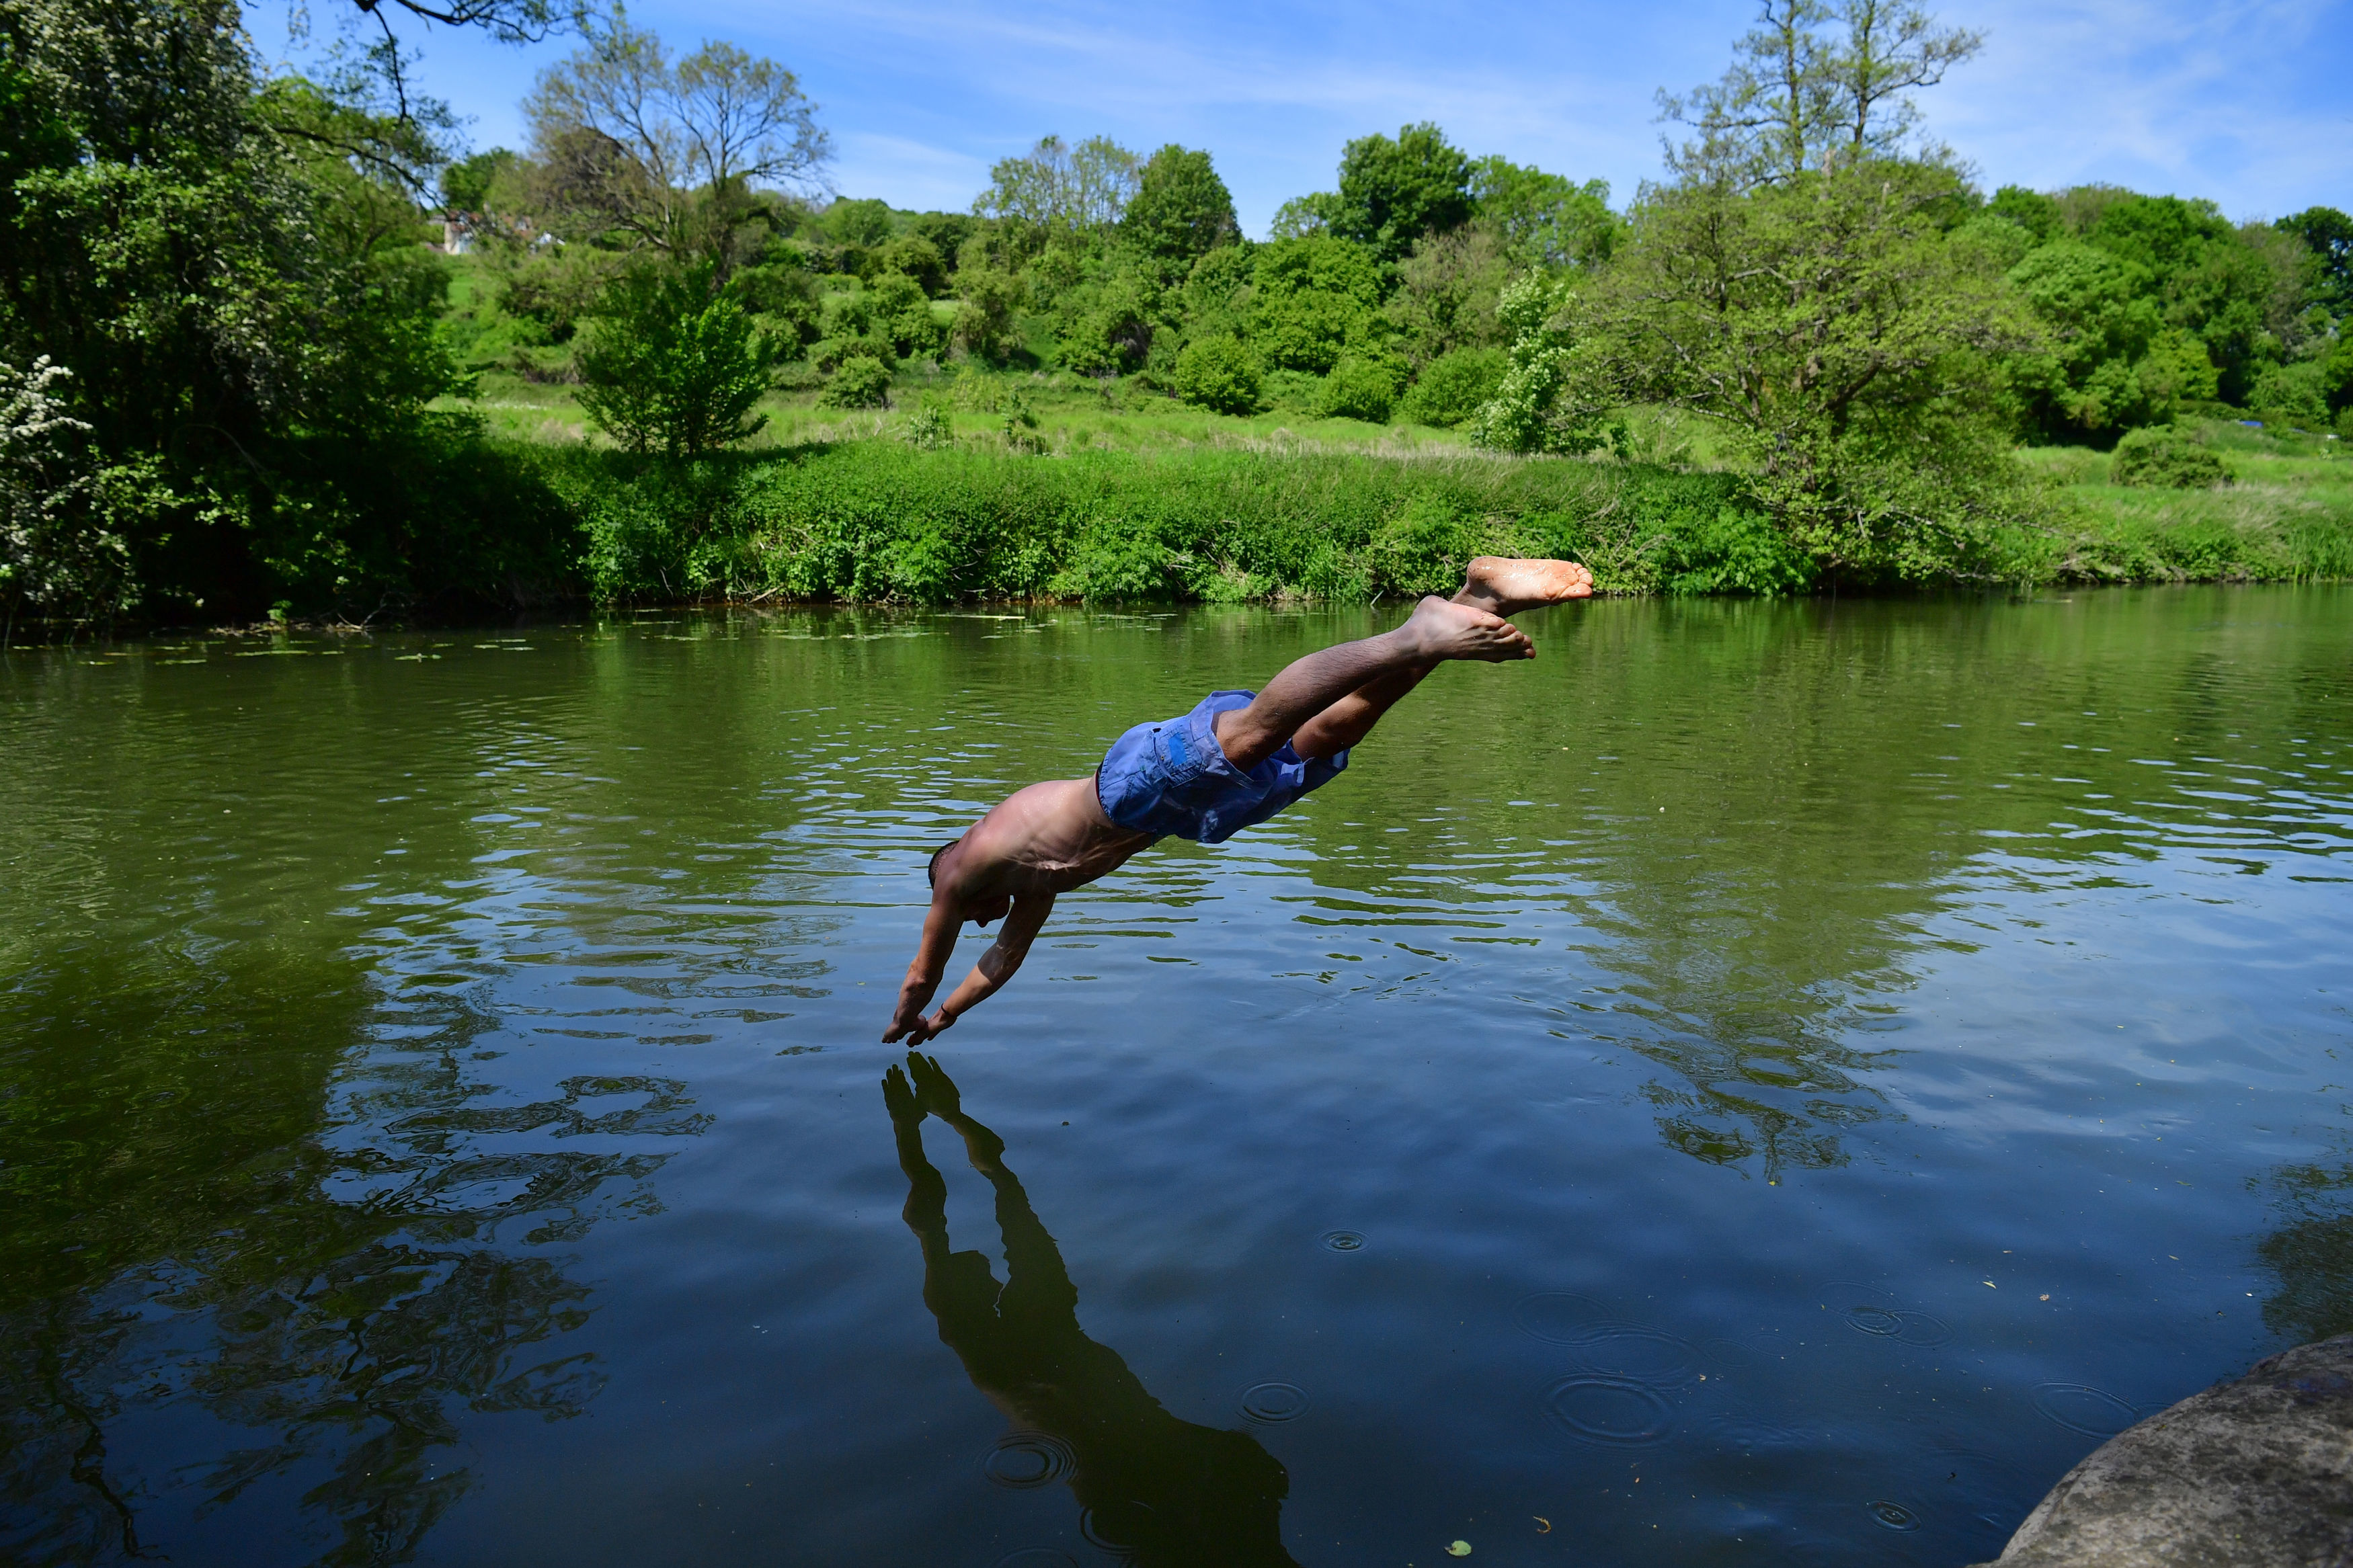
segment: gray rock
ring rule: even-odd
[[[2066,1475],[2027,1518],[1997,1561],[2006,1568],[2353,1568],[2353,1333],[2288,1351],[2256,1364],[2245,1376],[2198,1394],[2112,1438]]]

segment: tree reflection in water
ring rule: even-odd
[[[2256,1244],[2257,1258],[2279,1279],[2279,1288],[2263,1304],[2264,1325],[2292,1343],[2309,1342],[2353,1331],[2353,1164],[2328,1167],[2314,1164],[2282,1169],[2269,1181],[2285,1222]]]
[[[1020,1428],[1065,1443],[1072,1459],[1069,1480],[1092,1539],[1146,1568],[1216,1563],[1237,1568],[1297,1568],[1280,1541],[1280,1510],[1289,1484],[1282,1465],[1246,1433],[1204,1426],[1176,1418],[1155,1399],[1117,1353],[1087,1337],[1076,1320],[1077,1293],[1056,1245],[1035,1214],[1018,1180],[1002,1163],[1003,1140],[962,1110],[958,1089],[934,1059],[911,1053],[906,1071],[891,1068],[881,1085],[911,1190],[902,1213],[923,1247],[925,1302],[974,1384]],[[961,1134],[970,1163],[992,1185],[1008,1272],[1001,1287],[980,1250],[952,1251],[946,1226],[944,1180],[924,1155],[919,1130],[927,1111]]]
[[[16,1209],[0,1278],[0,1561],[43,1565],[185,1557],[190,1530],[238,1530],[237,1509],[259,1510],[271,1539],[335,1566],[406,1563],[472,1480],[450,1458],[466,1412],[580,1415],[604,1381],[593,1357],[553,1343],[588,1321],[590,1289],[531,1247],[578,1239],[598,1217],[657,1207],[649,1183],[666,1154],[481,1150],[473,1139],[513,1132],[695,1134],[708,1123],[674,1079],[577,1077],[540,1104],[480,1108],[469,1048],[495,1021],[458,996],[369,1007],[364,985],[293,988],[232,951],[200,994],[210,1028],[186,1028],[183,1006],[132,975],[65,977],[16,993],[16,1016],[35,1022],[8,1054],[15,1128],[6,1173]],[[338,1068],[332,1042],[374,1032],[389,1033]],[[86,1048],[90,1038],[131,1042],[101,1060]]]

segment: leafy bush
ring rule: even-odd
[[[1052,462],[966,447],[926,453],[900,441],[870,441],[765,458],[751,465],[725,509],[733,539],[700,546],[708,572],[695,591],[935,603],[974,596],[1171,597],[1220,602],[1291,594],[1346,599],[1454,586],[1469,554],[1574,555],[1593,566],[1607,589],[1637,591],[1659,586],[1655,540],[1726,509],[1744,510],[1737,478],[1577,463],[1506,463],[1482,458],[1406,461],[1340,454],[1187,451],[1154,456],[1076,450]]]
[[[901,432],[902,438],[918,449],[934,450],[953,446],[955,438],[951,418],[944,405],[935,398],[926,398],[923,404],[907,420]]]
[[[764,319],[762,324],[795,351],[815,342],[821,334],[821,310],[815,278],[804,266],[778,261],[738,270],[729,280],[727,291],[754,315]],[[786,250],[780,254],[793,256],[798,254]]]
[[[1213,336],[1188,342],[1178,357],[1174,377],[1176,395],[1187,403],[1219,413],[1245,416],[1257,410],[1262,374],[1259,359],[1249,346],[1235,339]]]
[[[1770,518],[1754,509],[1721,504],[1710,510],[1704,505],[1668,516],[1659,562],[1666,592],[1680,595],[1738,593],[1768,596],[1801,592],[1811,585],[1815,575],[1812,561],[1774,527]]]
[[[2315,430],[2326,428],[2329,420],[2326,364],[2317,359],[2290,364],[2268,367],[2256,376],[2248,402],[2268,423],[2291,425]]]
[[[1495,395],[1510,361],[1500,348],[1473,348],[1455,349],[1431,361],[1407,392],[1398,408],[1403,416],[1425,425],[1451,428],[1474,417],[1482,406]]]
[[[878,275],[863,293],[867,320],[872,331],[889,342],[894,353],[902,359],[937,359],[947,349],[948,329],[931,310],[929,299],[917,280],[901,272],[887,272]]]
[[[987,360],[1003,362],[1019,346],[1018,312],[1027,292],[1018,277],[1004,271],[977,267],[965,267],[955,276],[960,300],[953,328],[954,342],[972,354]]]
[[[1562,317],[1577,300],[1567,285],[1532,271],[1504,289],[1497,315],[1513,334],[1506,362],[1495,393],[1477,412],[1472,436],[1474,444],[1488,449],[1520,453],[1586,451],[1599,444],[1593,431],[1592,393],[1578,382],[1573,338]]]
[[[1451,593],[1461,585],[1468,560],[1479,552],[1470,520],[1453,498],[1419,494],[1408,500],[1396,515],[1381,522],[1374,531],[1366,551],[1367,574],[1375,591],[1410,596]]]
[[[1347,355],[1339,360],[1324,382],[1321,412],[1326,417],[1348,418],[1386,424],[1396,403],[1398,378],[1397,368],[1390,362],[1367,356]]]
[[[843,360],[819,395],[819,404],[828,407],[851,409],[888,406],[892,371],[877,358],[860,353]]]
[[[937,298],[946,292],[947,267],[940,250],[928,239],[914,234],[893,239],[871,254],[871,262],[878,273],[900,273],[915,281],[928,298]]]
[[[575,362],[584,383],[579,403],[597,426],[627,450],[688,457],[748,437],[766,422],[749,411],[766,389],[772,350],[734,300],[712,294],[708,268],[672,270],[647,268],[627,274],[611,287]]]
[[[1324,397],[1323,378],[1304,372],[1275,368],[1265,372],[1261,379],[1259,406],[1261,410],[1308,418],[1322,417]]]
[[[2201,489],[2230,481],[2232,475],[2220,456],[2168,426],[2153,426],[2131,431],[2119,441],[2111,462],[2111,479],[2117,485]]]
[[[1166,599],[1179,584],[1172,580],[1176,562],[1174,553],[1162,542],[1149,518],[1101,514],[1088,518],[1079,530],[1067,556],[1067,563],[1048,581],[1047,591],[1054,596],[1105,600]]]

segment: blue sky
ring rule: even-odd
[[[836,140],[835,189],[904,207],[964,209],[985,183],[989,163],[1053,132],[1072,139],[1100,132],[1144,152],[1171,141],[1209,149],[1253,235],[1286,197],[1331,185],[1341,144],[1352,136],[1434,119],[1461,147],[1609,184],[1619,205],[1660,167],[1652,92],[1715,78],[1755,11],[1746,0],[1676,0],[1635,6],[1580,0],[1482,5],[1370,3],[1141,6],[1067,0],[951,5],[888,0],[728,6],[700,0],[637,0],[630,16],[677,47],[721,37],[794,68]],[[2353,207],[2353,4],[2227,0],[1962,0],[1938,14],[1989,35],[1984,53],[1921,99],[1931,129],[1978,166],[1987,183],[2048,187],[2097,181],[2212,199],[2235,219],[2270,217],[2316,204]],[[517,104],[536,71],[570,46],[502,47],[465,32],[414,30],[427,86],[471,119],[475,145],[522,144]],[[257,41],[271,57],[292,58],[280,0],[248,13]],[[329,31],[348,0],[311,0],[318,31]]]

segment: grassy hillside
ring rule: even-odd
[[[821,405],[822,377],[798,363],[778,367],[760,432],[738,452],[680,467],[614,453],[588,426],[569,377],[570,344],[500,310],[481,269],[460,266],[445,330],[475,376],[473,396],[445,405],[479,414],[501,446],[538,476],[581,529],[580,583],[600,598],[851,598],[935,602],[979,595],[1200,599],[1349,597],[1424,591],[1458,572],[1462,556],[1483,550],[1574,554],[1592,563],[1609,592],[1804,592],[1814,574],[1747,500],[1704,421],[1667,411],[1630,410],[1619,450],[1595,459],[1516,458],[1477,453],[1458,430],[1315,417],[1310,388],[1271,383],[1272,408],[1243,417],[1184,405],[1145,381],[911,361],[895,378],[888,408],[847,411]],[[2149,489],[2113,484],[2108,455],[2083,447],[2022,448],[2018,460],[2035,485],[2031,523],[1990,532],[1952,581],[1989,586],[2075,582],[2301,579],[2353,575],[2353,462],[2334,437],[2207,420],[2195,434],[2232,468],[2232,483],[2207,490]]]

